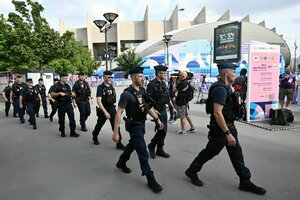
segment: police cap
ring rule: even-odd
[[[155,71],[167,71],[168,69],[169,68],[163,65],[156,65],[158,66],[154,66]]]
[[[57,81],[61,81],[57,78],[54,78],[53,80],[54,82]]]
[[[143,74],[144,67],[143,69],[143,67],[133,67],[135,68],[131,68],[129,74]]]
[[[59,77],[63,77],[68,76],[68,73],[62,72],[58,74],[61,76]]]
[[[231,69],[235,70],[238,66],[235,64],[230,62],[222,61],[223,62],[219,62],[217,65],[218,69]]]
[[[27,84],[28,83],[31,82],[33,82],[32,78],[30,78],[26,79]]]
[[[80,71],[79,73],[78,71],[78,75],[85,75],[84,72]]]
[[[113,74],[112,71],[105,71],[104,70],[103,75],[112,75]]]
[[[43,81],[43,78],[39,78],[38,81]]]

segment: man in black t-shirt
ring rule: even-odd
[[[13,117],[17,117],[17,113],[18,113],[20,120],[21,123],[25,123],[25,119],[24,121],[23,117],[25,113],[25,109],[23,106],[23,109],[20,109],[20,100],[19,102],[20,95],[22,90],[27,87],[27,84],[23,82],[22,76],[18,74],[16,82],[12,85],[12,89],[10,97],[10,101],[13,102],[14,111],[13,113]]]
[[[226,147],[228,153],[233,166],[240,179],[239,190],[248,191],[260,195],[267,193],[265,189],[257,186],[250,181],[251,175],[250,170],[245,165],[242,150],[238,138],[238,133],[233,121],[237,118],[236,112],[238,107],[237,101],[233,98],[236,98],[230,87],[230,86],[234,80],[236,64],[224,62],[218,64],[220,79],[219,81],[212,85],[209,91],[209,95],[207,100],[206,109],[207,113],[211,114],[209,128],[209,140],[205,148],[199,153],[185,173],[194,185],[199,186],[203,186],[203,182],[199,179],[197,174],[205,163],[220,153],[223,148]]]
[[[35,86],[39,92],[41,96],[42,102],[41,102],[43,107],[44,115],[45,118],[49,118],[48,114],[47,105],[47,99],[46,88],[44,84],[44,82],[42,78],[39,78],[37,86],[36,84]],[[35,112],[36,113],[36,117],[39,117],[39,112],[40,108],[39,106]]]
[[[95,145],[99,145],[98,137],[99,133],[101,130],[107,119],[109,120],[113,131],[114,127],[116,112],[115,104],[116,102],[116,93],[114,88],[111,83],[112,81],[113,75],[111,71],[104,71],[103,75],[103,82],[102,84],[98,86],[96,95],[98,107],[97,108],[97,117],[98,115],[97,123],[92,133],[93,138],[92,138]],[[119,128],[118,133],[120,138],[117,144],[116,143],[116,148],[122,150],[125,148],[121,141],[122,140],[122,136]]]
[[[12,102],[10,100],[10,94],[12,90],[12,83],[14,82],[10,81],[9,81],[8,85],[4,88],[2,95],[5,101],[5,113],[7,118],[9,115],[10,106]]]

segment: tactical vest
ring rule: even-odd
[[[104,83],[98,86],[102,88],[102,99],[101,101],[104,106],[105,107],[109,107],[113,106],[116,102],[116,93],[115,88],[111,85],[108,87],[104,85]]]
[[[149,82],[151,83],[148,84],[153,84],[155,89],[154,88],[154,92],[149,96],[157,103],[154,106],[155,109],[160,111],[165,108],[165,105],[169,103],[169,92],[166,85],[163,81],[161,82],[156,79],[153,80]]]
[[[228,123],[232,123],[237,119],[238,115],[239,108],[240,106],[235,95],[229,87],[225,85],[223,81],[221,80],[213,84],[209,90],[209,94],[208,98],[206,102],[206,110],[207,114],[211,114],[211,118],[212,122],[216,122],[216,120],[213,114],[214,112],[213,108],[214,104],[212,100],[212,92],[214,88],[219,87],[224,87],[228,93],[226,101],[222,111],[222,113],[227,124]]]
[[[128,104],[125,109],[127,118],[132,119],[135,121],[144,121],[146,120],[146,116],[150,107],[148,103],[147,103],[145,99],[146,91],[144,88],[140,87],[139,90],[140,91],[137,91],[133,88],[131,86],[127,88],[123,91],[127,91],[129,92],[135,97],[136,101],[136,103],[134,104]]]
[[[76,81],[75,84],[76,85],[78,85],[77,90],[75,90],[75,92],[77,99],[84,101],[88,100],[90,95],[91,95],[91,91],[87,82],[85,81],[84,80],[82,84],[80,81]]]
[[[6,86],[4,90],[5,92],[5,96],[9,101],[10,97],[10,94],[12,90],[13,89],[8,86]]]
[[[36,103],[38,100],[38,95],[39,93],[37,89],[33,87],[34,88],[30,88],[26,87],[28,88],[24,89],[24,96],[23,94],[24,100],[23,99],[24,103]]]
[[[38,85],[34,86],[37,88],[42,98],[46,98],[46,89],[45,85],[36,84]]]
[[[12,89],[14,96],[14,98],[19,98],[20,94],[21,94],[21,90],[25,88],[26,88],[26,84],[24,83],[19,83],[17,82],[13,84]]]
[[[56,90],[53,92],[57,93],[62,92],[66,94],[67,95],[63,96],[60,95],[55,98],[58,104],[65,104],[73,102],[71,100],[71,91],[67,84],[64,85],[59,82],[58,84],[57,82]]]

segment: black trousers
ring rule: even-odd
[[[93,136],[96,137],[100,134],[99,133],[101,130],[107,119],[102,111],[101,113],[100,111],[100,115],[98,117],[97,122],[94,129],[92,133]],[[114,125],[116,113],[116,109],[115,106],[113,106],[109,108],[106,108],[107,112],[110,114],[111,118],[109,119],[111,126],[112,130],[114,130]],[[119,134],[119,142],[121,142],[122,138],[122,136],[120,132],[120,127],[118,132]]]
[[[5,102],[5,113],[8,115],[11,105],[11,102],[8,100],[9,101]]]
[[[20,110],[19,99],[19,95],[18,97],[14,97],[13,101],[13,105],[14,111],[13,109],[13,114],[15,117],[18,113],[19,115]]]
[[[45,97],[42,98],[42,104],[45,117],[46,116],[48,115],[47,104],[47,98]],[[38,115],[39,114],[40,106],[37,108],[36,107],[35,113]]]
[[[30,125],[32,125],[36,124],[35,111],[40,105],[37,101],[36,103],[29,102],[27,103],[26,104],[26,110],[29,116],[29,121]]]
[[[138,156],[139,161],[141,170],[142,171],[142,175],[147,175],[150,171],[151,173],[151,168],[149,164],[148,159],[149,157],[144,138],[145,130],[145,122],[135,122],[132,126],[130,132],[129,130],[130,138],[129,143],[128,143],[120,157],[120,158],[123,162],[127,162],[129,160],[132,153],[135,150]]]
[[[85,122],[90,115],[91,112],[90,103],[88,100],[83,101],[79,100],[81,101],[77,101],[77,105],[80,113],[80,122],[81,126],[85,126]]]
[[[50,101],[51,108],[52,110],[50,114],[50,117],[52,117],[56,114],[57,110],[57,103],[55,102]]]
[[[62,132],[66,131],[65,130],[65,114],[67,114],[69,119],[69,123],[70,131],[73,132],[75,131],[76,125],[74,114],[74,112],[73,107],[71,103],[66,103],[68,104],[62,104],[58,105],[58,110],[59,126],[59,130]]]
[[[159,115],[159,117],[164,126],[165,127],[161,130],[157,130],[154,136],[151,141],[151,143],[160,145],[164,145],[165,144],[164,142],[166,137],[167,131],[168,122],[166,109],[165,109],[159,113],[162,115]]]
[[[250,178],[251,176],[250,170],[245,166],[244,159],[241,146],[240,146],[238,138],[238,133],[236,127],[231,127],[230,130],[233,136],[236,140],[236,146],[232,147],[227,146],[227,142],[226,135],[218,130],[214,133],[210,133],[210,137],[205,149],[202,150],[195,159],[190,166],[191,169],[196,172],[199,172],[204,164],[215,156],[219,154],[224,147],[226,147],[226,149],[230,158],[232,164],[238,176],[242,178]],[[216,131],[213,129],[211,129],[211,131]]]

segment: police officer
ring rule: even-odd
[[[27,87],[22,90],[20,96],[20,108],[26,107],[26,110],[30,117],[28,121],[29,121],[30,125],[33,125],[33,129],[37,129],[35,114],[35,112],[42,103],[42,99],[37,88],[35,87],[33,87],[33,82],[31,78],[30,78],[26,80],[27,86]]]
[[[12,102],[10,100],[10,94],[12,90],[12,86],[13,82],[11,81],[10,80],[8,84],[4,89],[2,95],[5,101],[5,114],[7,118],[9,115],[10,106]]]
[[[171,156],[165,152],[163,148],[166,135],[167,131],[167,120],[166,104],[169,104],[169,108],[173,110],[175,112],[175,116],[177,112],[172,103],[170,99],[169,92],[167,88],[167,86],[165,82],[167,67],[165,66],[159,65],[154,67],[155,71],[156,78],[149,82],[147,86],[147,95],[151,97],[155,102],[154,105],[154,109],[158,111],[160,113],[159,117],[165,127],[161,130],[156,130],[156,134],[155,135],[152,139],[150,144],[148,145],[149,153],[152,158],[156,158],[156,155],[161,157],[168,158]],[[155,155],[155,150],[157,144],[157,149]]]
[[[75,93],[76,97],[76,103],[78,107],[80,113],[80,117],[81,131],[87,131],[86,125],[86,121],[91,112],[90,104],[89,100],[92,99],[91,94],[91,90],[88,84],[85,80],[85,77],[83,72],[79,72],[78,75],[78,79],[73,86],[72,91]]]
[[[71,92],[71,87],[67,84],[68,80],[68,74],[66,73],[61,73],[60,76],[60,82],[57,83],[54,87],[52,92],[51,93],[52,98],[56,99],[58,111],[59,125],[59,130],[61,133],[61,137],[66,137],[65,130],[65,114],[67,113],[69,119],[70,135],[72,137],[77,137],[81,136],[79,134],[75,132],[76,126],[76,124],[74,114],[74,110],[72,105],[72,101],[74,106],[75,103],[73,98],[71,98],[75,95]]]
[[[53,121],[53,117],[57,111],[57,103],[54,98],[51,97],[51,93],[56,86],[56,85],[59,81],[59,79],[55,78],[52,80],[54,81],[54,85],[51,86],[48,92],[49,103],[50,103],[52,111],[51,112],[49,117],[50,121]]]
[[[42,78],[39,78],[37,86],[36,84],[35,86],[38,90],[41,96],[42,100],[42,104],[44,112],[44,116],[45,118],[49,118],[47,108],[47,101],[46,88],[44,84],[44,82]],[[36,111],[36,117],[39,117],[39,111],[40,107],[38,107]]]
[[[116,93],[115,88],[111,85],[112,79],[112,75],[113,75],[111,71],[104,71],[103,76],[103,83],[98,86],[97,91],[97,95],[96,93],[98,107],[97,108],[97,113],[98,119],[93,132],[92,131],[93,141],[95,145],[99,145],[98,136],[100,131],[107,119],[109,120],[113,131],[116,113],[115,102],[116,104]],[[122,136],[119,129],[118,133],[119,135],[119,140],[117,144],[116,143],[116,148],[119,149],[124,150],[124,146],[121,141],[122,140]]]
[[[127,131],[129,132],[130,138],[129,142],[116,165],[120,169],[125,173],[130,173],[131,169],[127,167],[126,163],[129,159],[131,154],[135,149],[137,152],[142,172],[142,175],[146,175],[148,183],[148,187],[152,189],[156,193],[161,191],[162,187],[157,183],[154,177],[153,171],[152,171],[148,162],[148,154],[144,138],[145,130],[145,122],[147,113],[149,113],[155,121],[159,130],[163,129],[163,125],[153,108],[150,108],[149,104],[146,101],[146,90],[142,87],[143,83],[143,67],[135,67],[130,70],[131,77],[132,81],[132,85],[124,90],[124,91],[121,95],[118,105],[118,108],[116,116],[114,129],[113,140],[118,143],[119,139],[119,127],[121,119],[122,113],[126,110],[127,117],[125,126]]]
[[[23,117],[25,113],[25,109],[22,105],[22,109],[20,109],[20,102],[19,100],[21,92],[22,89],[27,87],[26,83],[24,83],[21,75],[18,75],[17,78],[16,82],[12,85],[12,89],[10,97],[10,101],[13,102],[14,111],[13,113],[13,117],[17,117],[17,112],[21,123],[25,123],[24,117]]]
[[[219,81],[212,85],[209,91],[209,95],[206,106],[207,113],[211,114],[209,128],[210,128],[209,135],[209,140],[205,149],[202,150],[192,163],[185,173],[188,178],[190,178],[192,183],[198,186],[202,186],[203,182],[198,177],[197,172],[199,172],[204,164],[215,156],[219,154],[224,147],[226,148],[234,168],[240,179],[239,190],[248,191],[260,195],[267,193],[265,189],[257,186],[250,181],[251,175],[250,171],[245,165],[242,150],[238,140],[238,133],[233,121],[237,118],[237,110],[239,106],[235,97],[229,85],[234,81],[236,65],[226,62],[222,62],[217,65],[219,69],[220,79]]]

